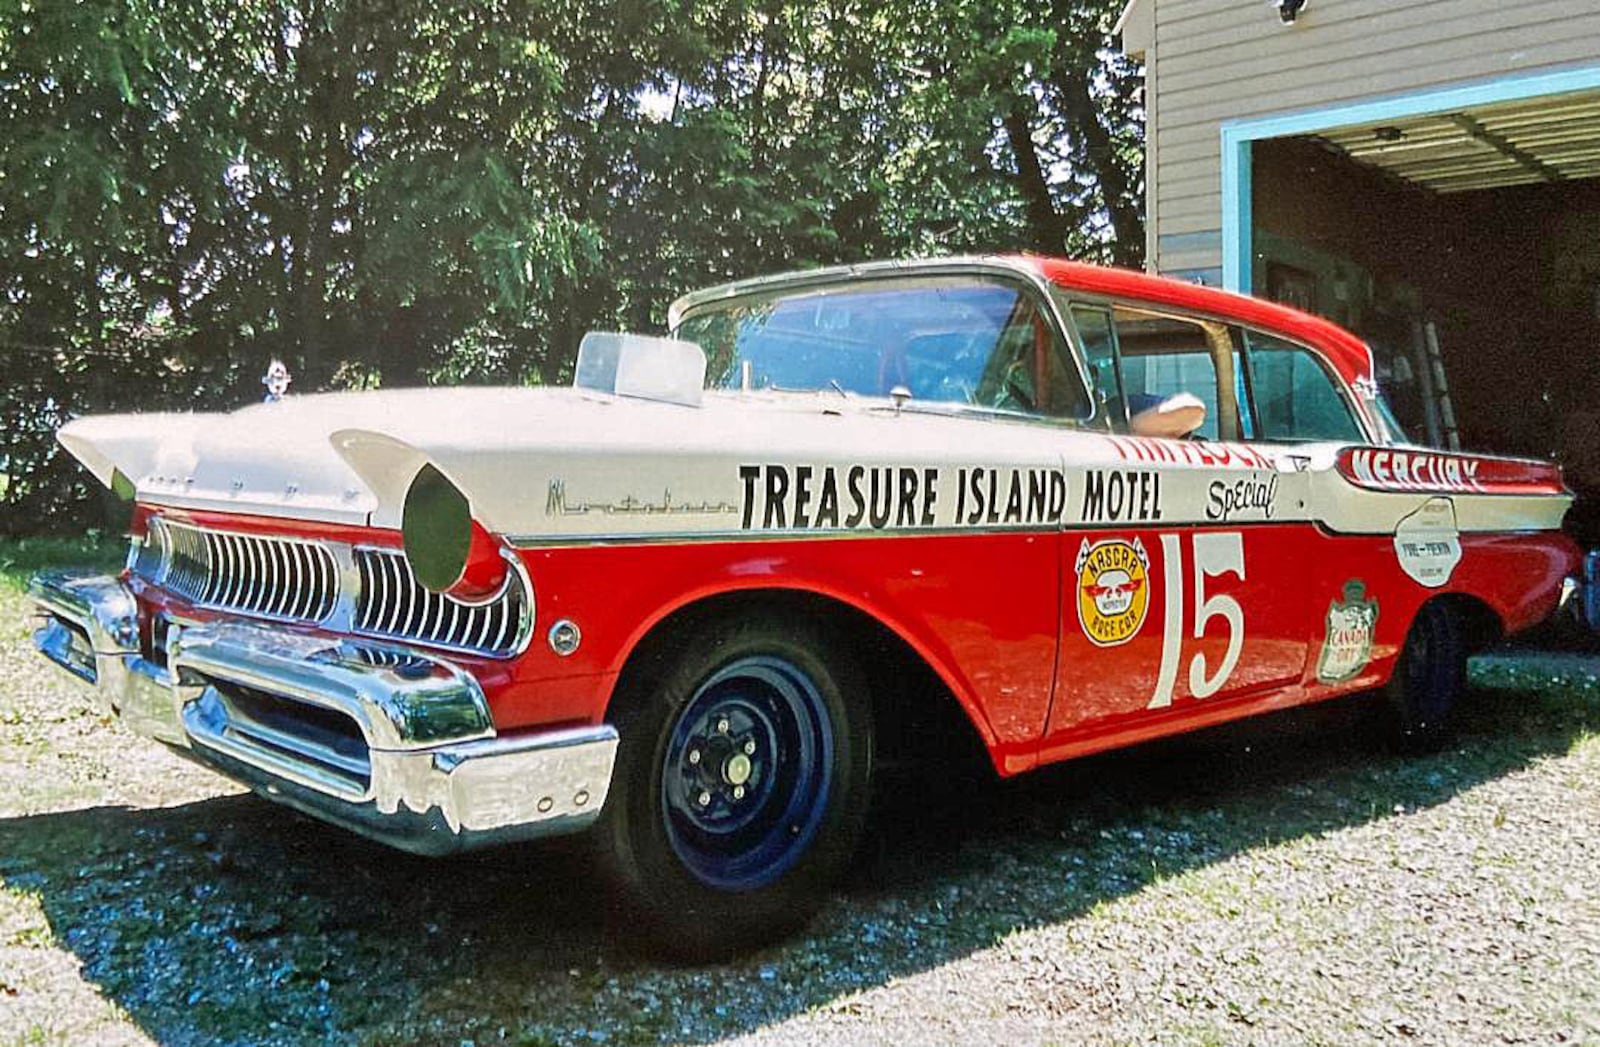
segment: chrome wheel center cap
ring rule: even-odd
[[[752,764],[750,758],[742,752],[737,752],[728,757],[723,766],[723,777],[728,784],[735,786],[743,785],[749,780],[752,770]]]

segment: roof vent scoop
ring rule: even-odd
[[[704,351],[694,343],[666,338],[623,333],[589,332],[581,341],[573,384],[578,388],[688,406],[700,406],[707,367]]]

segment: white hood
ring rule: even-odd
[[[889,464],[970,460],[995,466],[1060,467],[1059,451],[1035,427],[889,411],[879,401],[787,394],[711,395],[697,408],[563,388],[450,388],[298,396],[225,413],[108,415],[78,419],[60,430],[59,441],[109,487],[117,470],[133,484],[138,500],[167,506],[397,528],[405,492],[418,468],[430,462],[469,496],[474,517],[495,533],[586,533],[597,521],[574,521],[571,504],[587,502],[627,533],[630,499],[645,517],[655,505],[686,523],[700,505],[706,526],[737,502],[739,464],[798,457]],[[566,490],[568,512],[552,511],[552,498]]]

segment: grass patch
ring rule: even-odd
[[[127,545],[125,537],[91,529],[82,536],[68,538],[52,537],[0,538],[0,585],[18,590],[25,588],[29,576],[39,570],[58,567],[75,567],[98,568],[114,573],[124,562]]]

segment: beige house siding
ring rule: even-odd
[[[1360,99],[1411,93],[1479,80],[1600,62],[1600,5],[1583,0],[1310,0],[1295,25],[1282,26],[1273,7],[1262,0],[1135,0],[1124,20],[1124,48],[1144,53],[1147,70],[1149,256],[1161,271],[1220,276],[1222,215],[1220,130],[1222,122],[1317,108]]]

